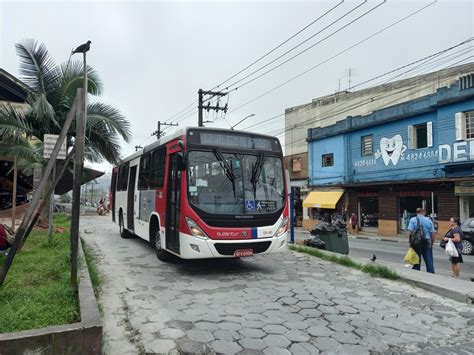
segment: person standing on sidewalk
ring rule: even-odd
[[[443,239],[446,243],[451,238],[458,252],[459,256],[457,257],[450,257],[449,259],[452,265],[453,278],[459,278],[460,272],[460,263],[463,263],[463,260],[461,252],[462,250],[462,245],[461,241],[463,236],[463,233],[460,227],[461,224],[459,219],[455,217],[450,217],[450,225],[451,229],[448,231]]]
[[[350,223],[352,229],[352,233],[353,235],[357,235],[358,233],[358,218],[356,214],[356,213],[353,212],[351,215],[349,222],[349,225]]]
[[[416,216],[411,218],[408,225],[409,237],[410,243],[415,232],[418,228],[418,220],[421,225],[422,230],[426,240],[421,250],[416,252],[420,258],[420,264],[413,265],[413,270],[420,270],[421,266],[421,258],[422,256],[426,266],[426,271],[430,273],[435,273],[434,267],[433,254],[432,248],[434,241],[435,237],[435,233],[434,226],[432,222],[429,218],[425,216],[425,210],[422,208],[417,208],[416,212],[417,214]]]

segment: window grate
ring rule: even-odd
[[[361,137],[361,155],[364,156],[372,156],[373,154],[373,135],[369,135]]]
[[[333,153],[329,153],[331,154],[323,154],[322,157],[322,167],[329,167],[334,165],[334,162]]]
[[[465,113],[466,121],[466,138],[469,139],[474,139],[474,111],[470,111]]]

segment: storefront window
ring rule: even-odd
[[[426,215],[433,218],[434,222],[436,222],[436,216],[432,216],[433,212],[432,203],[431,193],[425,193],[421,195],[399,196],[399,211],[400,231],[406,231],[408,227],[409,222],[412,217],[416,216],[416,209],[421,207],[426,210]],[[437,202],[437,197],[434,197],[434,203],[435,207],[434,212],[436,212]]]
[[[378,201],[378,197],[359,197],[360,224],[361,227],[378,227],[379,210]]]

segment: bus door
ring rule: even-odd
[[[137,165],[133,166],[130,166],[129,180],[128,184],[127,199],[127,230],[134,232],[134,216],[136,197],[135,193],[136,185]]]
[[[113,170],[111,182],[111,190],[109,202],[111,203],[112,215],[112,221],[115,222],[115,207],[117,180],[118,170],[119,169],[115,168]]]
[[[181,153],[174,153],[169,155],[168,172],[167,195],[166,222],[166,248],[180,254],[179,229],[180,195],[181,181],[181,171],[179,168],[178,160]]]

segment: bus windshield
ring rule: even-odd
[[[217,147],[212,151],[190,151],[188,155],[187,167],[188,185],[188,198],[191,205],[205,212],[213,214],[264,214],[273,213],[281,209],[285,202],[284,181],[282,163],[281,158],[262,153],[257,155],[221,152]]]

